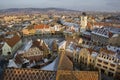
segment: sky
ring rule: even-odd
[[[85,11],[120,11],[120,0],[0,0],[0,9],[15,8],[63,8],[76,10]]]

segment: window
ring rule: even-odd
[[[115,67],[115,65],[113,64],[109,64],[113,67]]]
[[[114,60],[114,57],[111,59]]]
[[[114,71],[114,69],[110,68],[111,71]]]
[[[110,57],[106,56],[107,59]]]
[[[103,61],[98,59],[98,62],[102,62]]]
[[[101,66],[101,64],[97,64],[97,66]]]
[[[104,62],[104,64],[108,64],[108,62]]]
[[[103,68],[107,69],[106,65],[105,67],[104,65]]]

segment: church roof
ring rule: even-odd
[[[23,68],[25,69],[21,68],[23,69],[17,68],[15,69],[9,68],[5,70],[4,73],[4,79],[2,80],[99,80],[99,77],[98,72],[94,71],[73,71],[63,70],[53,71],[49,71],[37,69],[27,69]]]

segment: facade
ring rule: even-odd
[[[100,45],[107,45],[108,44],[109,36],[110,38],[109,31],[107,28],[99,28],[94,30],[93,29],[91,37],[92,41],[93,41]]]
[[[114,52],[103,49],[100,50],[100,55],[99,53],[96,59],[95,67],[99,69],[100,72],[101,70],[101,73],[104,73],[109,76],[114,77],[118,77],[118,74],[120,74],[120,67],[119,69],[120,63],[120,59],[116,57],[119,56],[115,54],[117,53],[114,53]],[[119,78],[120,80],[120,77]]]
[[[89,48],[83,48],[79,51],[81,52],[76,53],[75,51],[73,57],[74,55],[74,61],[78,63],[78,64],[82,64],[81,63],[87,66],[88,67],[94,67],[95,65],[96,56],[99,54],[95,51]]]
[[[101,49],[99,53],[89,48],[83,48],[79,51],[81,52],[75,52],[74,50],[73,58],[74,62],[78,64],[78,65],[82,63],[83,64],[88,67],[92,69],[98,69],[100,72],[105,74],[111,77],[113,77],[117,79],[117,78],[120,79],[120,76],[117,74],[120,74],[120,55],[116,53],[109,50],[103,49]]]

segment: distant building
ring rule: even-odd
[[[50,32],[50,27],[49,26],[44,24],[39,24],[41,25],[35,25],[34,28],[35,32],[36,30],[36,34],[45,34]]]
[[[81,24],[80,32],[86,31],[87,27],[87,17],[86,13],[82,13],[81,19],[81,23],[80,26]]]
[[[36,31],[33,29],[24,29],[22,30],[23,36],[31,35],[34,35]]]

